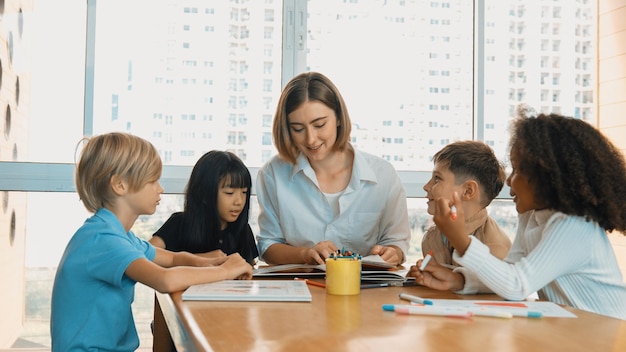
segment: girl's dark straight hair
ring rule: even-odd
[[[230,152],[214,150],[206,153],[198,160],[193,169],[185,191],[185,198],[183,218],[183,232],[187,241],[187,246],[191,248],[208,244],[211,236],[216,235],[221,231],[221,223],[217,203],[217,199],[220,187],[247,188],[246,202],[241,214],[236,221],[227,225],[226,231],[237,234],[244,230],[248,224],[251,188],[251,176],[248,169],[238,156]]]

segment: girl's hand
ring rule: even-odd
[[[410,267],[407,277],[415,277],[415,280],[418,284],[439,290],[445,290],[458,291],[463,289],[465,281],[463,275],[454,272],[450,269],[441,265],[433,258],[428,263],[423,272],[419,268],[423,260],[423,258],[417,261],[416,265]]]
[[[215,258],[224,257],[228,256],[220,249],[219,249],[208,252],[206,252],[199,255],[209,258]]]
[[[222,264],[228,260],[228,257],[226,256],[214,257],[208,258],[204,256],[200,255],[197,255],[203,258],[202,259],[202,264],[198,266],[218,266]]]
[[[237,252],[226,257],[224,262],[219,266],[227,272],[225,280],[242,279],[247,280],[252,278],[253,271],[252,266],[241,257]]]
[[[435,212],[433,216],[433,219],[439,230],[445,235],[452,246],[462,256],[470,243],[470,240],[468,236],[465,232],[465,222],[462,203],[457,192],[454,192],[452,202],[444,198],[437,198],[435,201]],[[453,216],[452,207],[456,207],[456,216]]]

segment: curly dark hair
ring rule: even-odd
[[[585,121],[555,114],[541,114],[535,117],[527,118],[521,117],[513,121],[510,145],[510,150],[519,162],[518,171],[528,177],[530,184],[535,188],[535,197],[550,208],[567,214],[579,216],[598,222],[601,227],[608,231],[617,230],[625,235],[626,227],[626,163],[623,155],[602,133]]]

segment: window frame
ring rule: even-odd
[[[70,163],[32,162],[0,162],[3,171],[0,177],[0,190],[7,191],[40,192],[75,192],[74,177],[74,165]],[[282,86],[292,77],[306,69],[307,0],[283,0],[282,60],[283,64],[281,68]],[[484,140],[484,69],[484,26],[485,0],[474,0],[474,83],[472,127],[472,137],[477,140]],[[87,14],[85,73],[83,135],[93,135],[94,117],[94,91],[96,32],[97,0],[87,0]],[[187,180],[191,172],[192,166],[164,165],[161,181],[166,194],[183,194]],[[405,188],[407,198],[419,198],[424,196],[423,187],[430,178],[431,171],[424,171],[397,170]],[[497,199],[511,199],[506,185]],[[249,167],[254,183],[259,168]]]

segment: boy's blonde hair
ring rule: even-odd
[[[131,192],[137,191],[150,182],[158,181],[161,175],[162,167],[162,162],[155,147],[148,141],[136,136],[126,133],[114,132],[87,138],[76,167],[75,179],[77,192],[87,210],[94,213],[101,208],[111,204],[115,196],[111,186],[111,180],[113,176],[117,176],[126,181]]]

